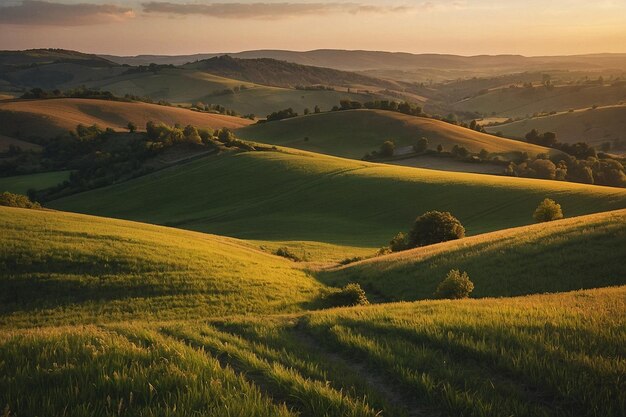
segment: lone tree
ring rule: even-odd
[[[385,141],[381,146],[380,150],[379,155],[383,157],[390,157],[394,155],[395,149],[395,145],[393,141]]]
[[[428,148],[429,143],[427,138],[423,137],[419,139],[418,139],[416,143],[414,144],[413,148],[416,153],[421,153],[427,150]]]
[[[468,298],[474,288],[474,284],[470,280],[468,275],[465,271],[461,273],[459,270],[451,270],[447,275],[445,279],[440,282],[434,295],[438,298],[449,299],[457,299]]]
[[[132,122],[128,122],[127,127],[130,133],[134,133],[137,129],[137,128],[136,124]]]
[[[554,200],[546,198],[539,204],[533,215],[534,220],[538,222],[546,222],[561,219],[564,217],[560,204],[556,203]]]
[[[437,243],[463,238],[465,235],[465,230],[460,221],[448,212],[430,211],[418,217],[409,233],[409,245],[412,247],[425,246]]]

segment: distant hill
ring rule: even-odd
[[[564,68],[573,69],[626,68],[626,54],[602,54],[562,56],[527,57],[519,55],[496,55],[464,56],[445,54],[416,54],[397,52],[322,49],[302,52],[281,50],[255,50],[227,54],[235,58],[251,59],[256,58],[269,58],[301,64],[351,71],[360,71],[376,69],[415,69],[419,68],[456,69],[478,69],[503,70],[515,68],[519,71],[542,67],[551,69]],[[180,56],[142,55],[135,57],[120,57],[105,55],[104,57],[115,62],[135,65],[153,62],[180,65],[193,61],[212,58],[224,54],[208,53],[206,54],[184,55]]]
[[[235,58],[224,55],[184,65],[185,68],[200,70],[219,76],[271,86],[282,87],[313,86],[317,85],[328,86],[337,86],[359,88],[396,89],[402,87],[395,83],[349,72],[306,65],[302,65],[274,59],[265,58],[245,59]]]
[[[17,66],[38,65],[56,63],[66,63],[70,62],[84,65],[104,67],[116,66],[119,64],[94,54],[87,54],[71,50],[55,49],[31,49],[20,51],[0,51],[0,66]]]
[[[32,137],[50,138],[69,130],[74,130],[78,124],[90,125],[97,124],[103,128],[110,127],[117,130],[125,130],[128,122],[133,121],[141,131],[148,121],[163,122],[171,125],[178,123],[183,125],[190,124],[200,127],[221,128],[221,127],[236,128],[250,124],[252,121],[237,117],[215,114],[195,112],[187,109],[150,104],[89,99],[48,99],[44,100],[20,100],[0,102],[0,134],[25,139]]]
[[[482,133],[441,121],[423,117],[410,116],[395,112],[378,110],[350,110],[316,114],[273,122],[252,125],[239,130],[237,134],[243,138],[338,156],[360,159],[367,153],[378,149],[385,140],[393,140],[397,148],[412,147],[420,137],[426,137],[429,141],[429,149],[436,149],[439,144],[448,152],[456,145],[466,147],[470,152],[477,153],[484,149],[491,153],[507,157],[516,152],[527,152],[532,155],[554,152],[546,148]]]
[[[626,146],[626,105],[613,106],[601,107],[594,109],[587,108],[570,112],[565,112],[547,116],[536,117],[510,123],[485,128],[491,132],[500,131],[510,137],[523,138],[532,128],[544,132],[549,131],[557,133],[558,141],[566,143],[585,142],[597,146],[609,141],[612,145],[616,140]]]

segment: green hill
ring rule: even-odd
[[[58,212],[0,207],[0,324],[13,325],[38,318],[40,322],[70,320],[83,323],[103,320],[120,320],[125,319],[217,316],[227,314],[265,313],[302,310],[304,304],[313,300],[319,293],[321,285],[303,271],[293,267],[293,262],[257,250],[246,244],[233,239],[131,222]]]
[[[512,137],[523,138],[525,134],[534,129],[544,132],[549,131],[557,133],[558,141],[567,143],[585,142],[595,146],[609,141],[612,145],[616,140],[626,145],[626,106],[610,106],[593,109],[585,109],[532,118],[496,126],[485,128],[489,131],[501,131],[507,136]]]
[[[626,284],[626,267],[615,260],[626,258],[626,209],[578,217],[542,224],[503,230],[375,258],[326,272],[321,275],[322,281],[331,284],[358,282],[369,291],[385,300],[411,300],[432,298],[437,286],[450,270],[457,269],[467,272],[475,285],[474,297],[513,296],[545,292],[556,292]]]
[[[484,149],[491,153],[508,157],[514,152],[526,152],[530,154],[547,153],[553,152],[546,148],[485,134],[433,119],[410,116],[395,112],[378,110],[350,110],[346,111],[321,113],[274,122],[252,125],[237,132],[242,138],[350,158],[362,158],[365,154],[378,149],[385,140],[393,140],[397,148],[412,147],[420,137],[426,137],[429,141],[429,149],[435,149],[441,144],[447,152],[455,145],[466,147],[470,152],[477,153]]]
[[[615,188],[530,179],[435,171],[370,163],[284,149],[275,151],[255,151],[206,157],[112,186],[98,189],[50,202],[49,206],[59,209],[166,225],[248,239],[280,241],[312,241],[371,248],[380,247],[399,231],[406,230],[417,215],[429,210],[450,211],[462,221],[470,235],[530,224],[536,205],[546,197],[558,200],[568,217],[626,207],[626,190]]]

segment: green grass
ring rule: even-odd
[[[323,282],[337,286],[357,281],[371,297],[386,301],[401,300],[414,300],[432,298],[437,286],[450,270],[457,269],[467,272],[475,287],[472,297],[511,296],[548,292],[558,292],[626,284],[626,268],[617,259],[626,259],[626,210],[619,210],[495,232],[415,249],[369,260],[321,273],[319,277]]]
[[[0,207],[0,325],[10,325],[58,322],[80,323],[115,320],[199,317],[238,314],[299,311],[317,299],[323,286],[302,270],[295,268],[291,261],[265,253],[232,239],[130,222],[59,212]]]
[[[234,318],[200,321],[113,323],[96,327],[80,325],[49,328],[0,330],[0,404],[18,415],[70,415],[109,416],[117,415],[224,416],[408,416],[423,415],[487,417],[512,416],[622,416],[626,410],[624,374],[626,370],[626,332],[622,323],[626,308],[626,287],[517,298],[406,303],[342,309],[287,316]]]
[[[429,149],[434,150],[441,144],[445,151],[451,151],[454,145],[466,147],[470,152],[477,153],[484,149],[491,153],[510,158],[514,152],[527,152],[531,155],[553,152],[546,148],[485,134],[432,119],[410,116],[395,112],[375,110],[353,110],[347,111],[322,113],[275,122],[253,125],[238,130],[237,134],[242,138],[344,157],[360,159],[367,153],[378,150],[384,141],[392,139],[398,148],[411,147],[423,136],[429,139]]]
[[[0,193],[6,191],[19,194],[26,194],[29,189],[41,190],[47,188],[52,187],[69,179],[70,171],[56,171],[52,172],[16,176],[8,177],[0,177]]]
[[[152,223],[252,240],[269,241],[307,241],[374,249],[386,244],[398,231],[407,230],[416,217],[429,210],[450,211],[463,223],[470,235],[530,224],[535,207],[546,197],[554,199],[561,204],[567,217],[626,207],[626,190],[621,189],[552,181],[436,171],[355,161],[302,152],[287,150],[283,152],[249,152],[208,157],[109,187],[98,189],[50,202],[48,206],[58,209]]]

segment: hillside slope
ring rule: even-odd
[[[96,124],[103,128],[110,127],[117,130],[125,130],[128,122],[133,121],[140,129],[144,129],[147,121],[162,122],[172,125],[176,123],[183,125],[191,124],[200,127],[216,128],[227,127],[232,129],[248,125],[253,122],[242,118],[217,114],[202,113],[180,108],[143,103],[136,103],[87,99],[49,99],[45,100],[23,100],[0,102],[0,133],[10,136],[18,136],[22,138],[37,137],[49,138],[70,130],[74,130],[78,124],[89,125]]]
[[[350,158],[362,158],[365,154],[378,149],[385,140],[393,140],[397,148],[413,146],[419,138],[426,137],[429,141],[429,149],[435,149],[441,144],[447,152],[455,145],[466,147],[470,152],[477,153],[484,149],[491,153],[508,156],[514,152],[527,152],[531,155],[554,152],[546,148],[482,133],[433,119],[410,116],[395,112],[376,110],[351,110],[345,111],[321,113],[274,122],[252,125],[237,132],[240,137],[253,140]]]
[[[59,319],[73,317],[88,322],[96,321],[101,314],[107,320],[150,318],[213,316],[254,312],[296,311],[319,294],[321,285],[301,270],[293,268],[293,262],[261,252],[233,239],[149,225],[68,213],[0,207],[0,322],[15,325],[25,317],[32,321],[35,315],[44,321],[50,315],[58,314]]]
[[[459,269],[468,273],[475,286],[474,297],[500,296],[513,296],[545,292],[557,292],[626,284],[626,266],[616,260],[626,258],[626,210],[620,210],[570,218],[553,222],[503,230],[366,260],[352,265],[323,273],[321,277],[324,282],[334,284],[357,282],[384,300],[411,300],[432,298],[438,284],[451,269]]]
[[[429,210],[449,210],[460,219],[470,235],[529,224],[537,204],[546,197],[555,198],[562,206],[567,217],[626,207],[626,190],[615,188],[530,179],[444,172],[356,161],[285,149],[276,151],[257,151],[206,157],[109,187],[98,189],[50,202],[49,206],[64,210],[135,220],[250,239],[288,241],[301,240],[343,244],[360,247],[380,247],[399,231],[407,229],[415,217]]]
[[[489,131],[502,131],[506,136],[522,138],[532,129],[536,129],[541,132],[555,132],[560,142],[569,143],[584,142],[597,146],[605,142],[622,141],[626,144],[626,106],[610,106],[593,109],[587,109],[541,117],[532,118],[496,126],[485,128]]]

